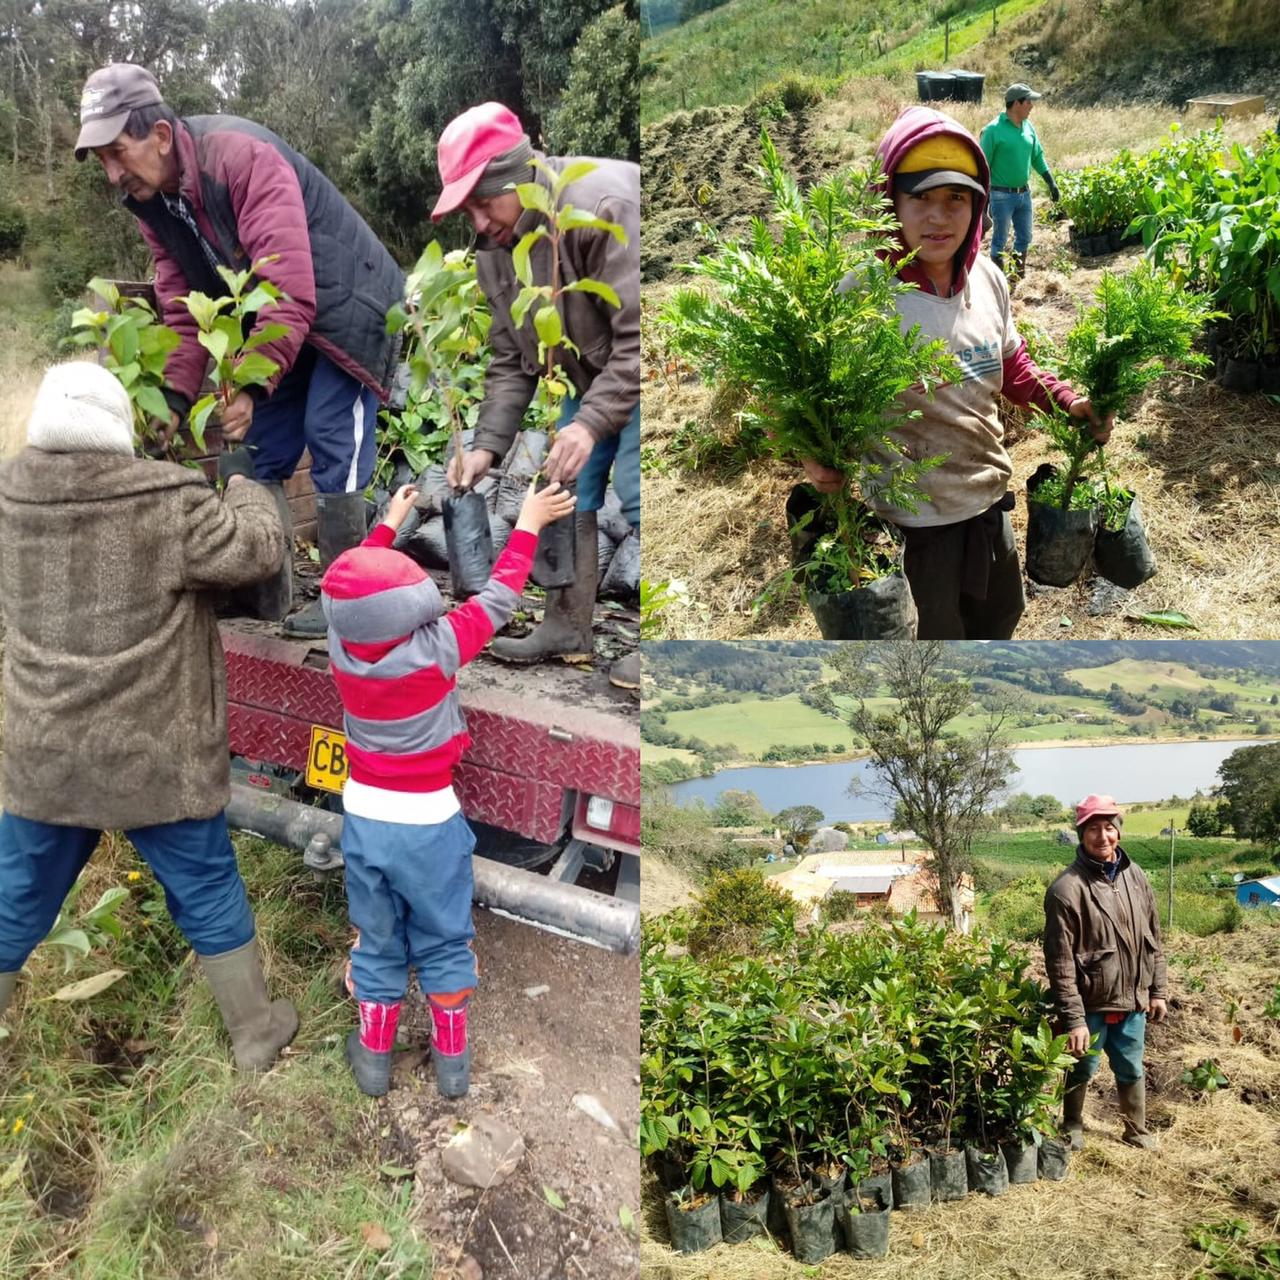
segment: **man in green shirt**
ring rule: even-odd
[[[984,128],[980,136],[980,144],[991,170],[990,208],[992,223],[991,259],[1003,270],[1004,251],[1011,221],[1014,229],[1014,255],[1019,276],[1025,274],[1027,253],[1032,240],[1032,200],[1028,184],[1032,168],[1043,177],[1053,201],[1058,202],[1059,190],[1049,170],[1036,131],[1028,119],[1034,102],[1042,96],[1024,83],[1014,83],[1005,91],[1006,110]]]

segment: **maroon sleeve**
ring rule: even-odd
[[[277,260],[264,266],[259,273],[286,293],[287,299],[258,313],[257,324],[277,323],[289,326],[286,336],[257,349],[281,366],[266,388],[268,395],[294,363],[315,319],[316,293],[309,232],[300,184],[291,165],[272,145],[231,129],[208,136],[204,161],[216,178],[227,185],[241,244],[251,263],[273,254]]]
[[[446,620],[455,632],[459,651],[459,665],[464,665],[477,655],[499,627],[505,624],[513,612],[529,576],[537,543],[537,535],[517,528],[513,533],[498,559],[488,582],[482,591],[448,614]]]
[[[160,242],[145,222],[139,219],[137,224],[155,262],[155,291],[163,322],[181,336],[181,344],[170,353],[165,366],[165,382],[185,400],[187,409],[199,396],[210,354],[197,340],[198,326],[185,305],[174,300],[189,293],[190,286],[177,264],[166,252]]]
[[[1067,412],[1078,396],[1070,386],[1052,374],[1039,368],[1031,359],[1024,338],[1014,354],[1003,361],[1003,373],[1002,394],[1016,405],[1031,405],[1050,413],[1055,405]]]

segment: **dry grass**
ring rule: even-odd
[[[1161,567],[1155,578],[1126,597],[1096,595],[1090,582],[1063,590],[1033,588],[1017,638],[1121,638],[1159,633],[1124,616],[1171,607],[1190,615],[1204,638],[1280,638],[1280,406],[1262,397],[1236,395],[1211,384],[1179,377],[1152,391],[1117,429],[1108,453],[1114,470],[1142,499],[1149,539]],[[671,456],[671,443],[688,421],[727,437],[734,426],[693,374],[666,373],[653,317],[675,282],[667,280],[646,287],[646,373],[641,387],[647,464],[643,498],[645,578],[678,579],[688,586],[690,603],[662,614],[667,638],[816,638],[820,633],[799,596],[756,613],[751,607],[766,585],[789,566],[782,511],[789,490],[801,477],[798,469],[763,460],[740,474],[682,470]],[[1138,249],[1082,266],[1068,253],[1064,228],[1037,225],[1028,279],[1014,295],[1014,314],[1061,340],[1082,304],[1090,301],[1103,267],[1126,270],[1141,258]],[[1170,122],[1167,110],[1135,105],[1125,111],[1046,109],[1036,118],[1055,168],[1106,158],[1122,144],[1151,145]],[[825,104],[808,129],[816,150],[855,150],[848,138],[873,136],[891,120],[901,102],[884,79],[846,85],[844,97]],[[1025,536],[1025,480],[1049,452],[1035,432],[1024,432],[1009,446],[1014,468],[1011,490],[1023,494],[1012,517],[1020,544]],[[990,110],[956,105],[964,123],[980,127]],[[1262,121],[1232,122],[1231,138],[1255,137]]]
[[[1171,1024],[1152,1035],[1148,1051],[1151,1126],[1160,1132],[1161,1150],[1153,1156],[1121,1144],[1109,1069],[1104,1065],[1095,1079],[1086,1110],[1086,1149],[1074,1158],[1067,1181],[1012,1188],[1004,1199],[973,1197],[916,1214],[894,1214],[888,1258],[871,1264],[838,1255],[817,1267],[805,1267],[773,1246],[719,1246],[701,1255],[679,1256],[669,1250],[662,1207],[654,1183],[645,1187],[641,1274],[654,1280],[771,1280],[807,1276],[917,1280],[922,1273],[932,1280],[1087,1280],[1193,1276],[1204,1259],[1186,1235],[1197,1224],[1237,1217],[1250,1222],[1258,1240],[1276,1237],[1280,1221],[1280,1026],[1261,1017],[1260,1003],[1274,987],[1280,955],[1280,929],[1263,927],[1207,939],[1176,939],[1175,948],[1188,965],[1173,968]],[[1231,1090],[1202,1099],[1192,1097],[1177,1080],[1184,1068],[1212,1056],[1232,1082]],[[1228,998],[1244,999],[1239,1017],[1245,1039],[1235,1044],[1225,1014]],[[1204,974],[1205,991],[1191,992],[1185,981],[1188,971]]]

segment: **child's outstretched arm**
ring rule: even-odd
[[[485,587],[476,595],[447,615],[445,620],[453,629],[458,645],[460,666],[473,659],[493,635],[511,616],[527,581],[536,549],[538,534],[545,525],[570,515],[577,500],[556,482],[535,493],[531,484],[516,526]]]
[[[391,547],[406,516],[413,509],[419,494],[419,489],[410,483],[399,487],[388,502],[382,521],[375,525],[362,542],[362,546]]]

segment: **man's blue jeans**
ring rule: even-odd
[[[1145,1042],[1146,1012],[1135,1011],[1126,1015],[1122,1022],[1108,1025],[1102,1012],[1086,1012],[1086,1020],[1090,1034],[1100,1036],[1097,1050],[1087,1053],[1068,1074],[1067,1088],[1089,1081],[1100,1066],[1100,1053],[1105,1052],[1118,1085],[1136,1082],[1143,1077],[1143,1058]]]
[[[1020,255],[1029,249],[1032,239],[1032,199],[1029,187],[1018,194],[992,189],[990,197],[990,209],[993,222],[991,249],[992,255],[1004,253],[1011,221],[1014,229],[1014,251]]]
[[[613,472],[613,483],[625,517],[635,530],[640,526],[640,407],[638,403],[620,433],[596,443],[577,479],[577,510],[584,512],[598,511],[603,506],[611,467]],[[560,426],[566,425],[576,417],[581,402],[577,397],[568,397],[561,403]]]
[[[213,956],[237,949],[254,938],[254,923],[224,815],[208,819],[188,820],[133,829],[124,833],[161,882],[172,919],[199,955]],[[66,896],[97,845],[101,834],[98,830],[40,822],[5,813],[0,818],[0,972],[17,972],[52,926]]]

